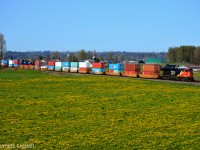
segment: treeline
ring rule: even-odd
[[[168,54],[167,54],[169,62],[171,62],[176,63],[176,62],[196,64],[200,64],[200,47],[198,46],[199,47],[191,46],[181,46],[179,47],[170,47],[168,50]]]
[[[92,59],[95,57],[97,60],[102,61],[106,61],[116,63],[114,62],[130,61],[137,60],[141,60],[146,61],[146,59],[150,57],[157,58],[166,58],[167,54],[167,52],[157,52],[159,53],[153,52],[129,52],[121,51],[123,52],[115,51],[103,52],[91,51],[83,50],[82,48],[82,50],[74,52],[66,51],[67,52],[51,51],[42,51],[22,52],[18,52],[8,51],[6,54],[6,58],[9,59],[15,59],[34,60],[42,60],[42,59],[47,61],[50,60],[55,59],[63,61],[78,61],[88,59]]]

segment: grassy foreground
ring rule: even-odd
[[[195,80],[200,81],[200,72],[193,72],[194,78]]]
[[[42,74],[38,71],[24,70],[0,70],[0,134],[0,146],[2,147],[8,144],[19,144],[23,145],[34,144],[34,148],[41,149],[120,149],[198,149],[200,145],[200,86],[194,86],[190,85],[138,80],[131,78],[116,78],[105,76],[84,76],[71,75],[61,76]]]

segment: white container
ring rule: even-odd
[[[14,65],[14,61],[13,60],[9,60],[9,64],[8,62],[9,67],[13,67]]]
[[[47,69],[47,66],[42,66],[39,68],[43,69]]]
[[[61,67],[62,66],[62,62],[55,62],[55,67]]]
[[[91,68],[92,66],[92,64],[88,61],[84,62],[79,62],[79,67],[82,68]]]
[[[78,70],[78,67],[71,67],[70,70]]]
[[[9,64],[14,64],[14,61],[13,60],[9,60]]]
[[[67,72],[70,70],[70,67],[62,67],[62,71]]]
[[[70,72],[78,72],[78,67],[71,67],[70,70]]]

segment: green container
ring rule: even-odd
[[[71,67],[78,67],[78,64],[80,63],[76,62],[71,62]]]

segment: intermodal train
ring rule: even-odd
[[[168,80],[190,81],[194,81],[193,74],[193,72],[191,68],[186,68],[182,70],[178,69],[175,65],[167,65],[164,67],[162,67],[158,64],[145,64],[139,65],[141,64],[117,63],[115,64],[111,63],[107,64],[103,62],[92,62],[88,61],[80,62],[69,62],[53,61],[49,61],[45,63],[41,61],[29,62],[30,61],[16,60],[2,60],[1,62],[1,66],[8,67],[12,67],[24,69],[32,69],[44,71],[58,71],[76,73],[87,73],[103,75],[124,76],[128,77],[143,78],[159,79]]]

